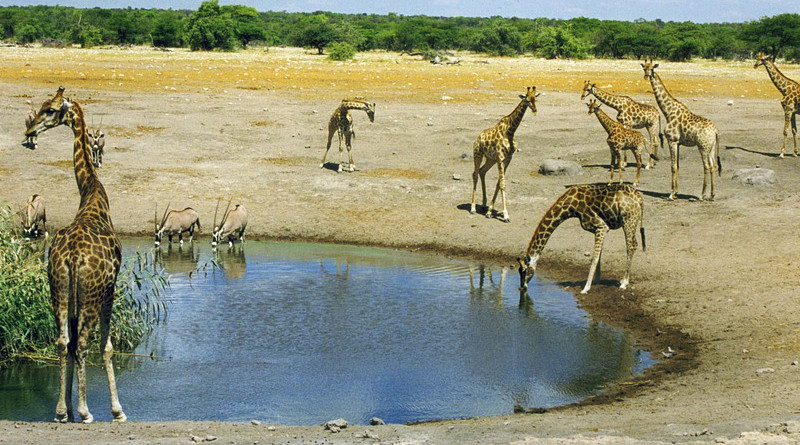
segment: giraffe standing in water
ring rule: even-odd
[[[784,75],[780,71],[775,65],[771,57],[759,51],[754,66],[756,69],[762,65],[766,68],[767,73],[776,87],[782,94],[781,104],[784,111],[785,120],[783,134],[783,142],[781,150],[780,157],[784,158],[786,147],[786,141],[790,126],[792,133],[794,147],[793,154],[796,158],[798,155],[797,134],[796,115],[800,113],[800,84]]]
[[[596,271],[599,280],[600,274],[600,262],[605,235],[610,231],[622,227],[625,235],[627,255],[627,266],[625,274],[620,283],[620,289],[627,289],[633,256],[637,248],[636,227],[640,227],[643,250],[646,248],[644,228],[642,224],[643,200],[641,193],[629,185],[610,184],[606,185],[588,184],[571,186],[555,202],[545,214],[534,232],[528,247],[523,256],[518,258],[520,281],[520,299],[524,299],[527,293],[527,286],[534,274],[542,251],[555,229],[564,221],[573,217],[578,218],[583,229],[595,235],[595,246],[588,278],[581,293],[585,295],[589,291]]]
[[[715,195],[715,188],[714,173],[721,174],[721,164],[719,154],[719,132],[713,123],[708,119],[692,113],[686,106],[672,96],[663,83],[660,77],[654,70],[659,65],[650,60],[642,64],[645,79],[650,80],[656,100],[667,121],[664,131],[664,135],[669,145],[671,160],[671,180],[672,190],[669,196],[669,200],[674,200],[678,192],[678,185],[677,176],[679,165],[678,158],[680,146],[697,146],[702,158],[704,173],[703,186],[700,200],[705,200],[709,181],[710,183],[710,193],[709,200],[713,200]]]
[[[77,360],[78,400],[78,413],[85,424],[94,421],[86,403],[86,375],[85,364],[90,340],[99,321],[102,357],[107,375],[111,400],[111,409],[115,422],[124,422],[126,417],[119,402],[112,360],[113,349],[109,333],[109,328],[117,275],[121,264],[121,245],[115,234],[110,215],[107,194],[94,168],[83,110],[78,103],[63,96],[64,88],[60,87],[54,97],[45,101],[37,114],[27,122],[25,147],[36,149],[36,137],[44,131],[63,125],[70,127],[74,136],[73,157],[74,171],[81,199],[78,211],[72,223],[56,232],[48,254],[48,276],[54,313],[58,329],[59,377],[59,392],[55,421],[64,423],[73,418],[71,397],[73,369]]]
[[[324,167],[325,161],[331,145],[333,134],[338,131],[339,145],[339,161],[338,172],[343,172],[343,149],[342,142],[344,141],[347,148],[349,163],[349,171],[352,172],[355,170],[351,149],[351,140],[355,135],[352,116],[348,110],[364,110],[367,114],[370,121],[374,123],[375,103],[371,103],[358,99],[344,99],[339,106],[333,113],[329,121],[329,132],[326,150],[320,164],[320,168]]]
[[[616,110],[618,114],[616,117],[617,121],[626,126],[635,129],[645,128],[648,133],[650,140],[650,149],[651,153],[648,168],[653,167],[658,159],[658,150],[660,147],[660,143],[659,139],[663,136],[662,132],[660,114],[658,108],[651,105],[640,103],[627,96],[616,95],[602,90],[593,83],[586,79],[580,100],[584,100],[588,95],[592,95],[604,104]]]
[[[503,222],[510,222],[506,205],[505,184],[505,174],[515,151],[514,135],[527,109],[531,110],[534,115],[537,113],[535,99],[538,94],[534,85],[533,87],[528,87],[525,95],[520,95],[521,101],[511,113],[503,118],[493,127],[482,131],[474,143],[473,152],[474,163],[472,196],[470,213],[476,213],[476,203],[475,205],[477,182],[480,177],[482,189],[483,204],[485,208],[487,200],[485,181],[486,172],[497,163],[499,176],[491,205],[487,208],[486,217],[490,219],[493,215],[493,208],[499,191],[502,197],[503,207]]]

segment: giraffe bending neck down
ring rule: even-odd
[[[626,150],[632,150],[637,164],[636,176],[633,185],[638,187],[642,162],[642,153],[646,151],[647,147],[644,137],[641,133],[626,126],[612,119],[604,112],[600,109],[600,105],[595,100],[590,100],[587,104],[589,110],[589,114],[595,114],[601,124],[608,134],[607,143],[611,152],[611,159],[609,185],[613,180],[615,165],[618,169],[619,173],[619,183],[622,184],[622,169],[621,165],[622,153]]]
[[[680,145],[689,146],[697,146],[700,153],[703,165],[704,175],[702,193],[699,200],[706,200],[708,184],[710,181],[710,193],[709,200],[713,200],[715,196],[715,188],[714,173],[721,174],[721,164],[719,154],[719,132],[715,126],[710,120],[693,113],[683,104],[672,96],[663,83],[660,77],[655,71],[659,64],[649,60],[641,64],[644,71],[644,78],[650,80],[656,100],[667,121],[664,131],[664,136],[668,143],[671,157],[671,181],[672,189],[669,200],[675,199],[678,192],[678,185],[677,176],[679,167],[678,158]]]
[[[349,162],[348,166],[350,172],[356,171],[351,150],[351,141],[355,136],[352,116],[348,110],[361,110],[367,113],[370,122],[374,122],[375,103],[371,103],[358,99],[343,99],[339,107],[333,113],[329,121],[329,132],[326,150],[320,164],[320,168],[324,167],[325,161],[331,145],[333,134],[338,131],[339,145],[339,161],[338,172],[343,172],[343,139],[347,148]]]
[[[650,141],[650,159],[647,167],[654,167],[658,158],[658,150],[660,147],[660,138],[663,137],[661,122],[660,113],[657,107],[651,105],[640,103],[627,96],[616,95],[602,90],[593,83],[587,80],[584,84],[581,100],[583,100],[589,95],[594,95],[596,99],[617,111],[617,121],[628,127],[635,129],[645,128],[648,133]]]
[[[633,256],[637,248],[636,227],[640,227],[643,251],[646,247],[644,228],[642,224],[643,200],[641,193],[629,185],[608,184],[610,185],[588,184],[571,186],[550,208],[545,214],[534,232],[526,252],[518,258],[520,281],[520,301],[524,302],[527,296],[527,285],[534,275],[540,255],[549,239],[557,227],[564,221],[571,218],[578,218],[583,229],[595,235],[595,246],[588,278],[581,293],[585,294],[589,291],[595,275],[600,279],[600,262],[604,239],[608,231],[622,227],[625,235],[627,255],[627,266],[625,274],[620,283],[620,289],[627,289]]]
[[[107,375],[111,400],[111,411],[116,422],[124,422],[126,418],[118,398],[112,360],[113,350],[109,330],[116,280],[121,262],[121,245],[115,234],[110,216],[108,198],[93,166],[84,114],[79,104],[63,97],[64,88],[60,87],[54,97],[44,102],[36,116],[28,122],[26,146],[35,149],[37,136],[44,131],[62,125],[71,127],[74,137],[73,160],[76,179],[81,198],[78,211],[72,223],[56,232],[49,251],[48,274],[55,318],[58,326],[59,378],[59,394],[56,410],[56,422],[66,422],[74,417],[71,402],[73,367],[77,367],[78,393],[78,413],[85,424],[94,421],[86,403],[86,357],[93,332],[99,321],[102,357]]]
[[[482,190],[482,203],[485,208],[487,201],[485,179],[486,174],[491,167],[497,164],[499,177],[491,203],[486,212],[486,217],[490,219],[493,215],[493,208],[499,191],[500,192],[503,204],[503,221],[510,222],[506,205],[505,182],[505,175],[514,153],[517,149],[514,140],[514,135],[527,109],[531,110],[534,115],[537,113],[535,99],[538,94],[534,85],[533,87],[528,87],[525,95],[520,95],[521,101],[510,114],[504,117],[493,127],[482,131],[474,143],[473,152],[474,163],[472,196],[470,213],[474,214],[476,210],[475,198],[478,179],[480,178]]]
[[[772,58],[759,51],[753,68],[763,65],[772,81],[776,87],[782,94],[781,103],[784,113],[785,122],[783,132],[783,140],[780,157],[784,158],[786,147],[786,141],[788,136],[790,125],[792,134],[794,147],[793,152],[794,157],[798,156],[796,114],[800,114],[800,84],[784,75],[780,71],[771,59]]]

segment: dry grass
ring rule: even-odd
[[[46,161],[40,162],[40,164],[53,167],[72,170],[74,167],[72,158],[68,160],[64,160],[50,161]]]
[[[334,100],[352,96],[362,96],[371,100],[397,99],[406,102],[429,103],[442,102],[485,102],[535,84],[541,91],[580,92],[584,80],[589,79],[617,93],[632,94],[649,94],[650,89],[637,60],[593,60],[581,61],[536,59],[531,57],[495,58],[467,53],[458,54],[462,65],[447,66],[433,65],[413,57],[401,57],[394,53],[376,52],[358,54],[356,61],[338,62],[295,48],[272,48],[269,52],[250,50],[233,53],[211,53],[180,50],[164,52],[143,47],[124,51],[110,49],[0,48],[0,78],[10,83],[47,86],[72,85],[74,89],[110,90],[129,93],[166,91],[173,92],[220,93],[233,89],[249,91],[262,90],[289,91],[307,99]],[[658,72],[676,97],[726,95],[760,98],[778,98],[778,93],[763,70],[753,70],[751,62],[698,61],[690,63],[662,62]],[[789,77],[800,78],[796,66],[786,65],[782,69]]]
[[[383,178],[389,178],[412,179],[419,180],[428,178],[430,176],[425,172],[420,170],[406,169],[378,168],[380,169],[370,170],[363,172],[363,176]]]
[[[256,159],[256,162],[267,165],[284,166],[313,165],[316,161],[311,158],[307,157],[289,157],[279,156],[281,157],[260,158]]]
[[[261,121],[254,121],[250,122],[250,125],[256,127],[280,126],[284,126],[283,125],[279,123],[274,121],[269,121],[263,120]]]
[[[136,137],[140,137],[148,133],[153,133],[161,131],[165,129],[164,127],[147,126],[139,125],[132,129],[124,127],[116,126],[110,126],[105,128],[107,135],[112,135],[116,137],[124,137],[129,138]]]

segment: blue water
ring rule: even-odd
[[[589,318],[570,293],[550,284],[532,281],[529,290],[535,305],[519,308],[518,275],[511,269],[503,281],[503,269],[402,251],[318,244],[248,242],[242,249],[214,252],[204,243],[182,249],[162,247],[160,258],[170,275],[169,316],[136,351],[156,359],[117,357],[117,383],[123,407],[130,420],[257,420],[281,424],[317,424],[340,417],[362,425],[375,415],[390,423],[510,413],[515,405],[551,407],[578,401],[598,392],[606,383],[638,373],[654,362],[649,353],[639,350],[625,333]],[[52,420],[57,396],[57,367],[26,364],[0,370],[0,419]],[[89,406],[97,420],[111,420],[105,371],[96,366],[88,371]],[[149,240],[128,240],[125,253],[150,249]]]

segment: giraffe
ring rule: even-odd
[[[320,164],[320,169],[324,166],[327,155],[331,145],[333,134],[338,131],[340,160],[338,169],[338,173],[343,171],[343,150],[342,143],[344,138],[347,149],[349,160],[349,171],[353,172],[355,168],[351,151],[351,138],[355,137],[355,133],[353,127],[353,119],[348,110],[364,110],[367,114],[370,121],[374,123],[375,103],[371,103],[358,99],[344,99],[339,106],[333,113],[329,121],[329,132],[326,150],[324,155]]]
[[[619,183],[622,184],[622,180],[621,155],[624,150],[632,150],[637,164],[636,176],[633,183],[634,187],[638,187],[642,162],[642,152],[646,151],[647,145],[644,137],[641,133],[626,126],[610,118],[605,112],[600,109],[600,105],[595,100],[591,99],[587,105],[589,109],[589,114],[595,114],[601,124],[608,134],[607,143],[611,152],[611,159],[609,185],[613,180],[615,164],[619,170]]]
[[[651,105],[640,103],[627,96],[615,95],[604,91],[600,89],[593,83],[588,80],[585,80],[581,100],[583,100],[589,95],[593,95],[602,103],[614,109],[618,112],[616,120],[624,125],[636,129],[645,128],[648,133],[650,140],[650,159],[647,168],[654,167],[658,158],[658,150],[660,146],[659,138],[663,137],[660,115],[658,108]],[[659,128],[656,132],[656,124]]]
[[[643,251],[646,249],[645,232],[642,222],[643,210],[643,199],[641,193],[628,184],[587,184],[571,186],[561,195],[544,215],[540,223],[535,229],[527,250],[522,257],[518,257],[520,280],[520,298],[522,303],[527,294],[527,285],[535,273],[540,255],[555,229],[564,221],[574,217],[578,218],[583,229],[595,235],[595,247],[587,281],[581,293],[586,294],[590,289],[595,273],[600,277],[600,262],[604,238],[608,231],[623,228],[626,240],[627,260],[626,272],[620,283],[620,289],[627,289],[633,256],[637,248],[636,227],[640,227]]]
[[[111,400],[111,409],[115,422],[124,422],[126,418],[119,401],[112,361],[113,349],[109,333],[109,327],[116,280],[121,262],[121,245],[115,234],[109,211],[109,201],[105,190],[92,164],[92,157],[83,110],[79,104],[63,96],[64,87],[59,87],[55,96],[45,101],[36,116],[30,121],[26,131],[26,147],[35,148],[37,135],[60,125],[70,126],[74,135],[73,161],[76,180],[81,198],[78,211],[72,223],[56,232],[49,251],[48,276],[54,313],[58,328],[59,374],[59,394],[56,410],[56,422],[66,422],[73,418],[71,397],[73,368],[77,360],[78,400],[78,412],[84,424],[94,420],[86,402],[86,378],[85,363],[91,337],[99,319],[102,357],[107,375]]]
[[[706,199],[707,186],[710,180],[710,195],[709,200],[713,200],[715,195],[714,173],[720,174],[722,169],[719,154],[719,132],[713,123],[709,120],[693,113],[683,104],[672,96],[663,83],[660,77],[654,70],[660,65],[650,60],[641,64],[644,71],[644,78],[650,80],[656,100],[664,115],[667,122],[664,135],[668,143],[671,157],[671,180],[672,190],[669,196],[670,201],[677,197],[678,187],[677,175],[679,166],[678,157],[680,145],[689,146],[697,146],[701,156],[704,172],[703,186],[700,200]]]
[[[767,56],[763,52],[759,52],[753,69],[757,69],[761,64],[765,67],[768,74],[774,84],[783,96],[781,100],[781,104],[783,108],[785,120],[783,134],[783,141],[780,158],[784,158],[786,146],[786,140],[788,135],[790,124],[792,132],[794,147],[793,156],[798,157],[796,114],[800,114],[800,84],[784,75],[777,67],[772,60],[771,56]]]
[[[486,173],[497,162],[499,175],[491,205],[487,208],[486,217],[490,219],[493,215],[493,208],[499,191],[502,197],[503,207],[503,222],[510,222],[506,205],[505,184],[505,173],[510,163],[516,148],[513,137],[528,107],[535,116],[537,112],[535,99],[538,95],[536,86],[528,87],[525,95],[520,95],[521,101],[511,113],[503,118],[493,127],[482,131],[474,143],[473,152],[474,163],[472,199],[470,213],[474,214],[476,210],[475,198],[478,179],[480,176],[484,208],[487,202],[485,179]],[[487,160],[481,165],[484,158]]]

